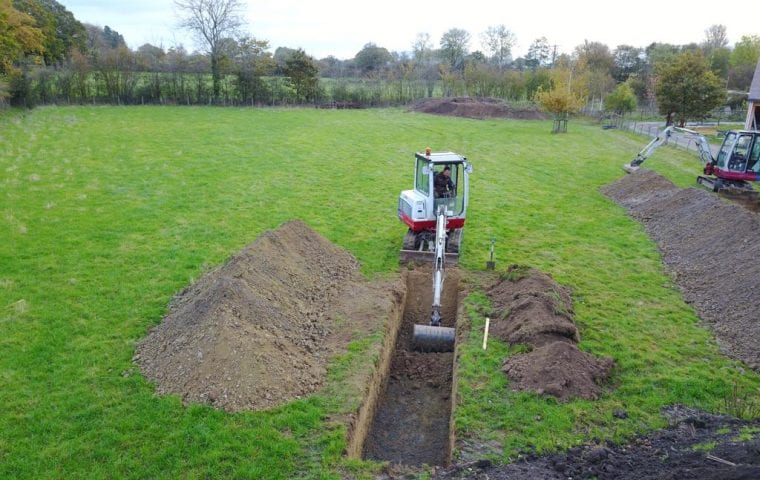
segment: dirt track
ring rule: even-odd
[[[714,333],[721,349],[725,354],[742,361],[760,372],[760,293],[757,288],[760,283],[760,264],[757,260],[757,247],[760,236],[760,215],[705,190],[693,188],[681,189],[656,173],[648,170],[639,170],[602,189],[605,194],[629,210],[630,215],[644,224],[648,233],[657,243],[668,270],[673,274],[686,302],[691,304]]]

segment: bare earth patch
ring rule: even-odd
[[[543,456],[528,455],[512,465],[496,466],[485,460],[457,466],[435,472],[433,479],[526,480],[552,480],[583,479],[615,480],[620,479],[725,480],[754,480],[760,478],[760,421],[743,421],[729,416],[713,415],[680,406],[672,406],[663,410],[670,423],[669,427],[638,438],[628,444],[619,445],[600,443],[572,448],[566,453]]]
[[[639,170],[603,188],[602,192],[627,209],[632,217],[643,223],[650,236],[656,241],[668,270],[673,274],[686,302],[691,304],[713,332],[722,351],[733,358],[743,361],[752,368],[760,371],[760,296],[757,291],[760,280],[760,267],[756,251],[760,234],[760,215],[705,190],[693,188],[680,189],[653,171]]]
[[[205,274],[175,298],[166,317],[138,345],[135,359],[146,377],[156,382],[158,394],[179,394],[185,402],[201,402],[230,411],[270,408],[313,393],[321,387],[325,379],[327,362],[337,353],[341,352],[352,338],[363,335],[383,322],[398,294],[390,284],[370,284],[362,279],[357,261],[350,253],[332,244],[300,221],[291,221],[272,231],[266,232],[220,267]]]

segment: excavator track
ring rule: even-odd
[[[420,234],[415,234],[410,228],[404,237],[402,248],[399,253],[399,263],[404,264],[431,264],[435,258],[435,252],[425,248],[427,242],[421,240]],[[454,238],[450,237],[447,243],[445,254],[445,264],[454,266],[458,265],[459,251],[462,239],[462,229],[453,229]]]
[[[753,189],[749,183],[745,182],[728,181],[720,178],[716,178],[705,176],[697,176],[697,184],[698,184],[714,192],[716,192],[728,198],[734,198],[753,199],[758,198],[759,192]]]
[[[453,229],[449,231],[446,247],[446,254],[454,254],[458,255],[460,253],[460,249],[462,240],[463,229]]]
[[[416,250],[416,243],[417,237],[413,231],[409,229],[404,237],[402,250],[408,251],[412,251]]]

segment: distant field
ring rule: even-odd
[[[342,459],[345,429],[327,419],[345,408],[323,394],[269,412],[228,414],[203,406],[184,407],[176,397],[157,397],[131,361],[135,344],[161,318],[173,294],[267,230],[296,217],[356,255],[368,277],[394,273],[404,229],[395,217],[398,192],[412,185],[413,153],[427,147],[464,153],[473,163],[471,206],[460,264],[471,270],[483,269],[494,237],[498,270],[514,262],[538,267],[572,289],[583,350],[615,358],[614,390],[598,401],[557,402],[507,390],[498,366],[508,349],[494,342],[485,355],[477,346],[487,300],[475,292],[466,302],[474,331],[460,358],[460,405],[456,420],[457,436],[502,446],[490,454],[506,461],[522,451],[564,448],[594,438],[619,439],[663,425],[659,409],[674,402],[732,414],[730,398],[760,395],[760,378],[722,355],[663,270],[658,252],[641,227],[597,189],[623,175],[621,164],[630,161],[648,139],[571,120],[566,135],[550,135],[551,122],[458,119],[408,113],[398,109],[358,110],[113,107],[49,107],[26,112],[0,111],[0,434],[0,478],[219,478],[334,478],[371,473],[377,465]],[[696,155],[662,148],[646,163],[682,186],[692,185],[699,167]],[[334,365],[333,373],[352,367],[348,356]],[[611,417],[615,408],[627,410],[627,420]]]

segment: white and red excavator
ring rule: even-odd
[[[433,153],[429,147],[425,152],[415,154],[414,189],[401,192],[398,205],[398,217],[408,228],[400,255],[400,262],[432,263],[433,267],[433,298],[430,325],[414,325],[413,345],[415,350],[439,352],[453,350],[455,341],[455,328],[441,326],[441,301],[446,263],[457,264],[468,203],[469,175],[472,171],[472,166],[465,157],[452,152]]]
[[[715,158],[712,153],[707,139],[698,132],[684,128],[672,126],[668,126],[661,131],[636,157],[630,164],[624,164],[623,169],[630,174],[639,169],[641,164],[660,146],[666,143],[675,132],[694,138],[703,166],[703,175],[697,176],[697,183],[702,185],[714,191],[726,191],[756,195],[756,191],[752,187],[752,183],[760,181],[760,131],[732,130],[727,132]]]

